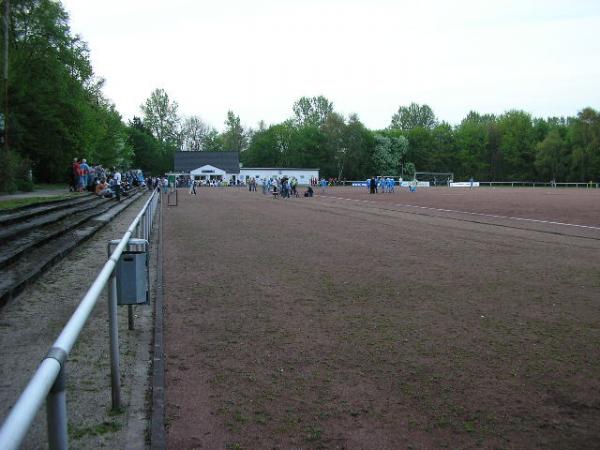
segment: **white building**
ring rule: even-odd
[[[240,179],[246,181],[250,178],[254,178],[258,181],[263,179],[288,177],[289,178],[297,178],[299,185],[310,185],[310,178],[319,178],[319,169],[287,168],[240,168]]]
[[[208,152],[200,151],[196,152],[188,151],[183,152],[176,152],[175,157],[175,174],[180,175],[189,175],[196,179],[219,180],[235,182],[239,180],[246,182],[250,178],[254,178],[258,181],[265,178],[281,178],[285,176],[289,178],[295,177],[300,185],[308,185],[311,178],[319,178],[319,169],[287,168],[240,168],[239,157],[239,152]]]

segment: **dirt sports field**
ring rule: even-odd
[[[424,189],[369,196],[364,188],[331,188],[313,198],[274,199],[257,192],[231,188],[203,188],[195,198],[181,189],[178,206],[165,208],[164,242],[166,295],[167,411],[167,440],[169,449],[588,449],[600,447],[600,190],[522,189]]]

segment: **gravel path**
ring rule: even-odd
[[[152,319],[152,306],[135,307],[136,327],[134,331],[127,331],[127,309],[119,308],[119,326],[122,394],[125,410],[118,414],[111,413],[110,365],[106,294],[98,302],[70,356],[67,365],[67,407],[69,418],[70,449],[103,448],[146,448],[145,433],[147,425],[146,393],[148,389]],[[33,374],[39,363],[55,340],[106,261],[107,240],[120,239],[148,198],[145,194],[89,240],[46,273],[35,283],[0,311],[0,380],[0,417],[4,418]],[[45,408],[41,408],[22,449],[47,448]],[[154,247],[151,259],[154,267],[157,253]],[[151,279],[156,276],[152,266]]]

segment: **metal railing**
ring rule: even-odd
[[[131,239],[138,238],[149,240],[160,195],[155,191],[135,218],[64,328],[50,349],[10,412],[0,429],[0,449],[5,450],[19,449],[37,413],[45,399],[46,403],[49,449],[68,449],[65,364],[69,354],[102,293],[103,288],[108,284],[108,296],[110,323],[110,329],[112,404],[114,410],[120,408],[118,337],[116,322],[117,287],[116,283],[115,268],[119,258]]]
[[[592,182],[584,183],[586,182],[559,182],[555,183],[547,182],[523,181],[509,181],[505,182],[495,181],[480,181],[479,186],[498,187],[539,187],[562,188],[591,188],[595,189],[598,188],[598,183]]]

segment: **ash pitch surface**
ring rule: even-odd
[[[600,194],[594,190],[480,189],[451,191],[438,189],[371,195],[357,188],[334,188],[312,199],[274,199],[241,189],[200,189],[197,196],[179,195],[179,206],[164,211],[168,448],[321,448],[374,449],[459,447],[464,448],[591,448],[599,441],[600,399],[600,309],[597,301],[599,266],[598,202]],[[591,227],[565,226],[553,222]]]

